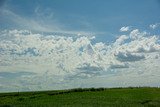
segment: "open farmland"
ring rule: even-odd
[[[160,107],[160,88],[150,88],[146,87],[136,88],[131,87],[129,88],[96,88],[98,89],[93,88],[81,89],[82,88],[77,89],[65,90],[51,91],[31,92],[23,92],[5,93],[1,93],[0,96],[0,107],[102,107],[130,107]]]

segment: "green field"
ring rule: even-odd
[[[96,88],[80,89],[65,90],[53,91],[31,92],[23,92],[17,93],[19,92],[11,93],[1,93],[0,96],[0,107],[160,107],[160,88],[150,88],[144,87],[142,88],[109,88],[111,89],[104,88],[106,89],[102,88],[94,89]]]

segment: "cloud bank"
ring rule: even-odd
[[[132,85],[138,85],[137,81],[131,82],[129,79],[128,82],[122,79],[127,79],[127,77],[135,77],[137,78],[141,76],[144,77],[154,75],[155,79],[152,79],[152,83],[156,85],[155,80],[160,75],[159,68],[160,58],[160,47],[159,38],[146,32],[141,32],[136,28],[129,33],[125,35],[121,35],[114,43],[106,44],[102,42],[92,42],[96,38],[86,35],[78,36],[74,36],[50,35],[45,34],[33,33],[27,30],[6,30],[0,31],[0,75],[0,81],[0,91],[15,91],[19,89],[23,91],[32,90],[57,89],[78,87],[93,86],[108,86],[104,83],[109,83],[109,81],[116,77],[120,78],[119,79],[119,84],[115,84],[115,86],[123,86],[122,83],[124,83]],[[105,77],[106,80],[101,80],[101,84],[97,83],[91,85],[91,81],[95,78],[100,79],[105,79],[101,77]],[[7,75],[12,75],[12,74],[16,75],[15,78],[7,78]],[[141,85],[145,85],[145,78],[143,78]],[[81,80],[81,83],[77,82]],[[112,83],[110,86],[114,86]]]

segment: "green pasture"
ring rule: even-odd
[[[160,107],[160,88],[140,87],[142,88],[134,87],[136,88],[131,87],[129,88],[94,88],[80,89],[82,88],[68,90],[50,91],[30,92],[23,92],[5,93],[1,93],[0,96],[0,107]]]

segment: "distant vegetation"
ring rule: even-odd
[[[140,87],[133,87],[123,88],[119,87],[120,88],[79,88],[66,90],[48,91],[27,92],[23,92],[5,93],[1,93],[0,96],[0,107],[160,107],[160,88]]]

